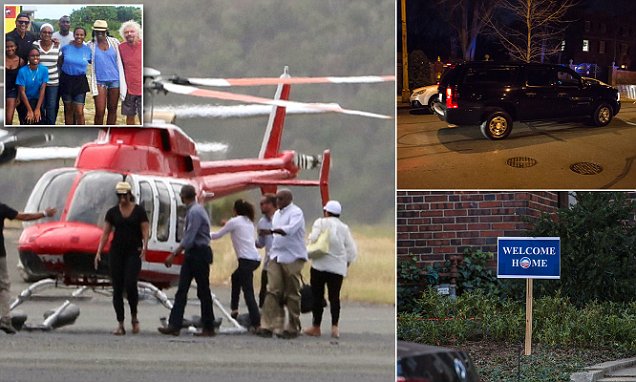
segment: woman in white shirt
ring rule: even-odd
[[[234,202],[233,211],[234,216],[217,232],[211,232],[211,240],[219,239],[229,232],[231,235],[231,240],[238,259],[238,267],[233,273],[231,277],[232,284],[231,289],[231,316],[235,319],[238,315],[238,308],[240,292],[242,288],[244,297],[249,313],[252,328],[256,329],[260,327],[260,315],[258,306],[254,295],[253,280],[253,272],[257,269],[260,264],[260,256],[255,245],[254,208],[251,203],[239,199]]]
[[[321,257],[312,259],[310,282],[312,289],[314,303],[312,313],[313,317],[312,326],[304,331],[307,336],[321,336],[320,329],[323,311],[323,304],[315,302],[323,301],[325,292],[325,284],[327,288],[332,322],[331,337],[339,338],[340,292],[343,280],[347,273],[347,269],[357,256],[357,249],[348,226],[339,219],[342,209],[339,201],[329,200],[323,208],[324,217],[316,220],[313,224],[312,230],[308,238],[309,243],[315,243],[323,231],[329,230],[329,253]]]

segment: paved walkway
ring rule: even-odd
[[[575,373],[571,375],[570,380],[572,382],[636,382],[636,358],[628,358],[619,360],[606,362],[586,368],[584,371]]]

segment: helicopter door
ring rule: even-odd
[[[154,224],[152,224],[154,220],[154,200],[152,187],[149,181],[139,181],[139,205],[144,208],[145,211],[150,222],[149,233],[149,241],[155,238],[155,233]]]
[[[180,191],[183,186],[182,184],[171,183],[172,188],[173,192],[173,197],[175,201],[176,205],[176,231],[175,229],[177,243],[180,243],[182,238],[185,226],[186,207],[181,200],[180,195]]]
[[[162,182],[156,179],[155,184],[157,191],[158,211],[158,215],[156,227],[156,237],[159,242],[168,242],[170,238],[171,204],[171,197],[167,186]]]

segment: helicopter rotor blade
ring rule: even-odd
[[[175,77],[176,84],[216,87],[251,86],[276,85],[281,84],[319,84],[323,83],[342,84],[369,83],[378,83],[391,81],[395,81],[395,76],[391,75],[386,75],[382,76],[359,76],[337,77],[291,77],[287,78],[273,77],[247,78],[232,78],[228,79],[216,78],[185,78]]]
[[[286,107],[304,107],[324,112],[334,112],[352,115],[362,116],[381,119],[392,119],[391,116],[384,115],[356,110],[344,109],[337,104],[328,104],[308,103],[280,100],[276,100],[259,97],[212,90],[202,89],[195,87],[175,84],[167,82],[162,82],[164,90],[174,93],[179,94],[201,97],[235,101]]]

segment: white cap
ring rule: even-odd
[[[335,215],[340,215],[342,210],[341,204],[337,201],[333,200],[329,200],[323,208],[323,210]]]

